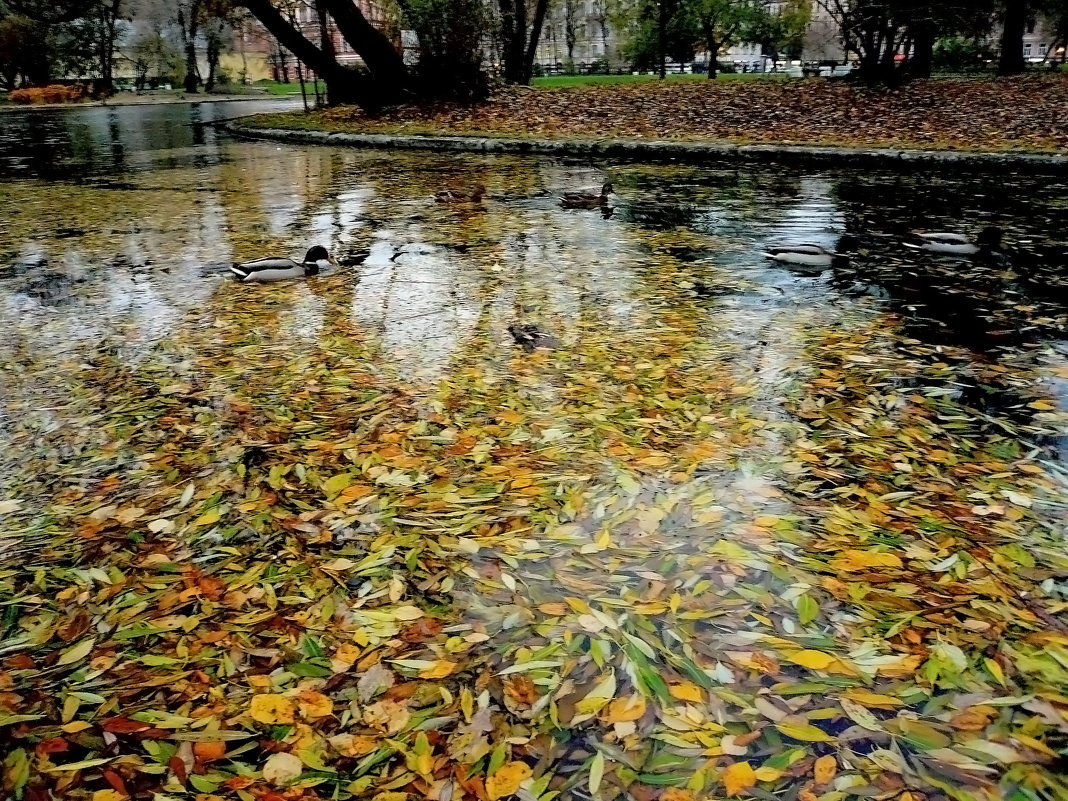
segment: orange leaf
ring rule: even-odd
[[[211,741],[207,742],[198,742],[193,744],[193,752],[196,759],[202,762],[208,762],[222,758],[226,753],[226,746],[225,742],[219,741]]]
[[[731,765],[724,771],[722,778],[725,788],[726,794],[730,796],[736,796],[755,786],[757,780],[754,771],[748,762],[739,762]]]
[[[814,777],[817,784],[824,785],[830,782],[835,776],[837,772],[837,762],[835,757],[831,755],[826,755],[816,760],[814,767]]]

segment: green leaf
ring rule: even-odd
[[[589,768],[589,789],[591,794],[596,795],[600,787],[603,778],[605,767],[605,758],[603,753],[598,751],[591,760]]]
[[[82,641],[63,652],[57,661],[56,665],[68,665],[80,661],[90,654],[96,643],[96,638],[82,640]]]

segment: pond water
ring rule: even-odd
[[[228,656],[252,674],[272,671],[308,628],[322,641],[303,655],[319,665],[339,630],[369,650],[384,644],[398,676],[459,680],[507,668],[508,681],[478,679],[513,716],[509,726],[465,712],[448,753],[472,765],[507,740],[510,757],[556,772],[566,797],[589,797],[569,778],[606,768],[605,787],[715,787],[725,754],[764,765],[760,787],[802,789],[798,760],[840,748],[843,789],[885,794],[964,783],[979,799],[1031,781],[1056,786],[1053,750],[1065,744],[1064,543],[1068,490],[1061,433],[1068,406],[1068,186],[1064,180],[747,167],[564,162],[533,158],[374,152],[232,140],[202,123],[262,108],[206,105],[0,113],[0,502],[9,522],[0,547],[10,558],[0,597],[5,604],[36,581],[37,604],[77,586],[111,599],[122,582],[153,599],[186,562],[215,575],[255,609],[268,592],[271,613],[213,602],[143,647],[168,654],[202,625],[250,632]],[[309,281],[249,287],[227,279],[228,263],[270,254],[298,255],[320,243],[342,264]],[[1003,228],[1012,261],[939,257],[906,249],[903,235],[916,228],[977,234],[987,224]],[[821,271],[781,267],[761,256],[769,245],[810,242],[836,247],[848,235],[859,243],[848,264]],[[586,703],[608,676],[658,707],[656,715]],[[608,212],[561,209],[558,193],[599,187],[607,177],[617,189]],[[416,605],[443,622],[399,638],[387,610]],[[599,741],[537,733],[551,693],[554,723],[569,731],[598,720]],[[555,337],[557,347],[524,353],[507,329],[528,323]],[[458,724],[452,705],[407,694],[388,701],[431,709],[444,732]],[[482,206],[435,204],[436,190],[488,186]],[[334,608],[339,583],[356,599],[346,617]],[[34,578],[33,565],[65,565],[50,578]],[[373,762],[374,787],[397,780]],[[1043,692],[1048,700],[1024,710],[1020,696]],[[126,689],[123,704],[161,704]],[[386,618],[361,617],[363,604],[387,609]],[[122,611],[96,626],[103,641]],[[842,713],[824,705],[848,690]],[[966,726],[953,715],[982,707]]]

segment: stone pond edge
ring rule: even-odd
[[[1068,153],[969,152],[882,148],[869,149],[821,146],[687,142],[644,140],[563,140],[500,138],[438,135],[371,134],[260,128],[231,122],[222,127],[231,133],[243,137],[296,143],[368,148],[499,154],[529,154],[576,158],[611,158],[641,160],[697,162],[705,161],[815,165],[841,167],[916,168],[954,168],[995,172],[1068,173]]]

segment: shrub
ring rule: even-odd
[[[78,102],[84,98],[84,89],[79,86],[68,86],[55,84],[42,87],[30,87],[18,89],[11,91],[8,96],[9,101],[18,104],[28,105]]]

